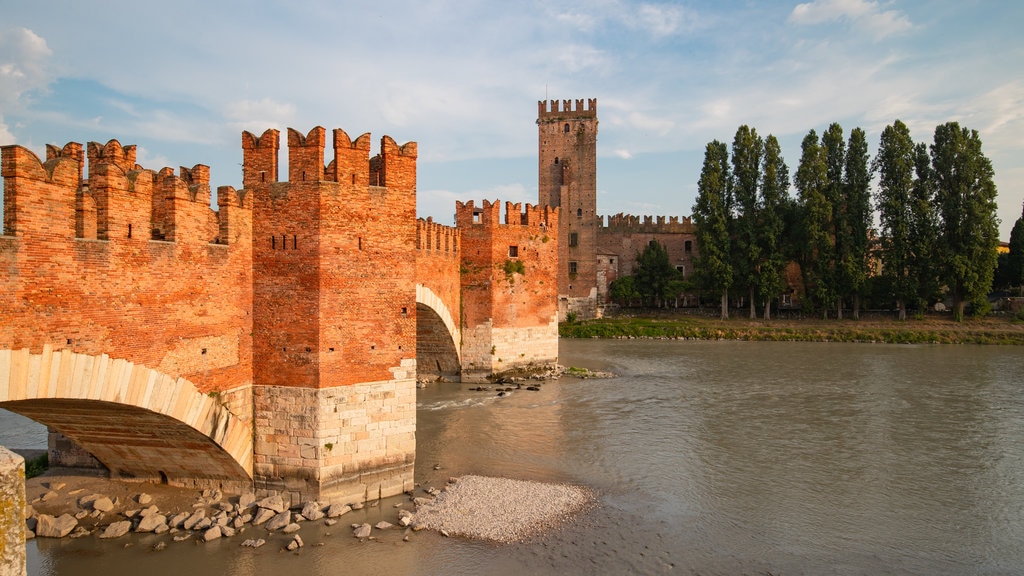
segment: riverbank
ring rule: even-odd
[[[947,315],[928,315],[903,321],[877,316],[866,316],[861,319],[828,320],[805,318],[801,319],[753,320],[735,315],[728,320],[684,313],[651,312],[640,315],[621,315],[594,320],[560,323],[558,332],[562,338],[632,338],[722,340],[824,342],[972,344],[1001,345],[1024,345],[1024,322],[1010,317],[969,318],[957,323]]]

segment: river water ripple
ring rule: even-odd
[[[172,544],[163,552],[151,552],[156,536],[113,542],[91,539],[29,542],[30,574],[190,573],[242,574],[288,572],[320,574],[596,574],[1024,574],[1024,373],[1020,349],[995,347],[741,342],[567,340],[561,343],[561,364],[613,371],[620,377],[604,380],[563,379],[544,384],[540,392],[517,391],[504,398],[456,384],[440,384],[418,391],[417,480],[425,486],[440,486],[451,476],[470,474],[583,484],[597,492],[599,505],[563,528],[527,542],[500,546],[419,532],[403,543],[401,531],[383,534],[377,542],[359,543],[345,527],[304,526],[302,536],[308,546],[294,555],[272,545],[254,551],[229,540],[204,545]],[[395,498],[343,520],[350,522],[393,520]],[[0,444],[17,447],[0,416]]]

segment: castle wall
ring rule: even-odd
[[[416,262],[416,279],[418,284],[429,290],[430,300],[437,299],[433,305],[417,300],[417,338],[416,342],[417,376],[418,381],[436,380],[442,377],[454,380],[461,372],[460,350],[462,337],[458,324],[461,294],[460,277],[461,235],[459,229],[438,224],[429,219],[417,219]],[[449,315],[450,326],[446,324],[445,314]]]
[[[218,190],[219,212],[210,211],[208,182],[192,184],[167,170],[157,173],[134,165],[134,157],[113,140],[105,146],[90,144],[88,179],[82,179],[82,155],[54,155],[44,163],[30,151],[17,145],[2,147],[2,172],[4,179],[5,228],[0,240],[0,333],[0,348],[42,350],[44,345],[90,355],[106,354],[157,369],[171,377],[185,377],[204,392],[222,392],[252,384],[251,266],[251,209],[243,195],[228,186]],[[155,224],[151,219],[153,203],[169,199],[176,207]],[[83,219],[94,223],[98,238],[78,237]],[[173,241],[151,240],[155,227],[169,231]]]
[[[597,251],[598,281],[598,300],[603,305],[609,302],[608,293],[611,283],[620,276],[631,275],[636,264],[636,258],[652,240],[665,246],[671,264],[688,277],[693,273],[693,261],[698,256],[695,229],[689,218],[640,216],[618,214],[607,218],[598,217]]]
[[[560,215],[558,209],[526,205],[525,212],[519,204],[506,203],[506,223],[500,223],[500,204],[486,201],[479,208],[473,202],[457,203],[456,220],[462,235],[462,356],[464,380],[473,380],[489,374],[526,366],[557,363],[557,283],[558,239],[555,233]]]
[[[290,495],[293,501],[304,499],[330,500],[394,495],[411,485],[415,450],[416,287],[415,214],[416,144],[397,145],[389,136],[382,137],[380,154],[369,159],[369,134],[352,141],[343,130],[333,131],[334,160],[324,166],[325,129],[317,127],[305,135],[288,130],[289,181],[275,182],[278,136],[272,130],[259,137],[243,134],[244,173],[254,198],[254,325],[256,361],[254,368],[256,422],[255,473],[258,488]]]

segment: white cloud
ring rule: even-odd
[[[48,64],[52,53],[45,40],[27,28],[14,28],[0,31],[0,106],[11,107],[18,105],[23,96],[28,92],[45,88],[51,79]]]
[[[799,4],[794,8],[789,17],[790,22],[802,25],[813,25],[836,21],[846,20],[869,32],[877,39],[883,38],[909,29],[913,26],[907,16],[896,10],[886,10],[878,2],[862,0],[814,0],[811,2]]]
[[[592,31],[596,28],[598,21],[593,15],[579,12],[564,12],[555,15],[555,20],[574,29],[586,32]]]
[[[684,23],[684,13],[682,9],[676,6],[667,6],[647,4],[642,4],[638,10],[636,16],[638,24],[654,36],[659,37],[669,36],[677,32]]]
[[[605,52],[590,45],[582,44],[575,44],[559,48],[556,59],[564,73],[574,73],[587,70],[591,70],[600,73],[606,73],[610,68],[612,61]]]
[[[4,121],[2,116],[0,116],[0,146],[15,144],[16,140],[14,136],[10,131],[7,125]]]
[[[295,106],[289,103],[278,102],[270,98],[265,98],[258,100],[251,100],[245,99],[228,102],[223,112],[224,116],[233,128],[240,130],[254,130],[260,133],[269,128],[286,129],[295,118],[296,110]]]
[[[136,145],[136,162],[141,166],[148,169],[159,170],[165,167],[174,167],[175,165],[165,156],[158,154],[153,154],[145,147],[141,145]]]
[[[629,150],[623,149],[617,149],[612,151],[612,154],[617,157],[628,160],[633,158],[633,154]]]

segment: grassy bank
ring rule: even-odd
[[[732,318],[728,320],[691,315],[659,316],[620,316],[587,321],[564,322],[559,325],[560,336],[568,338],[628,338],[777,341],[858,342],[1024,345],[1024,322],[1008,318],[990,318],[968,319],[961,323],[954,322],[946,317],[927,317],[902,321],[879,318],[856,320],[825,320],[815,319],[755,321],[744,318]]]

